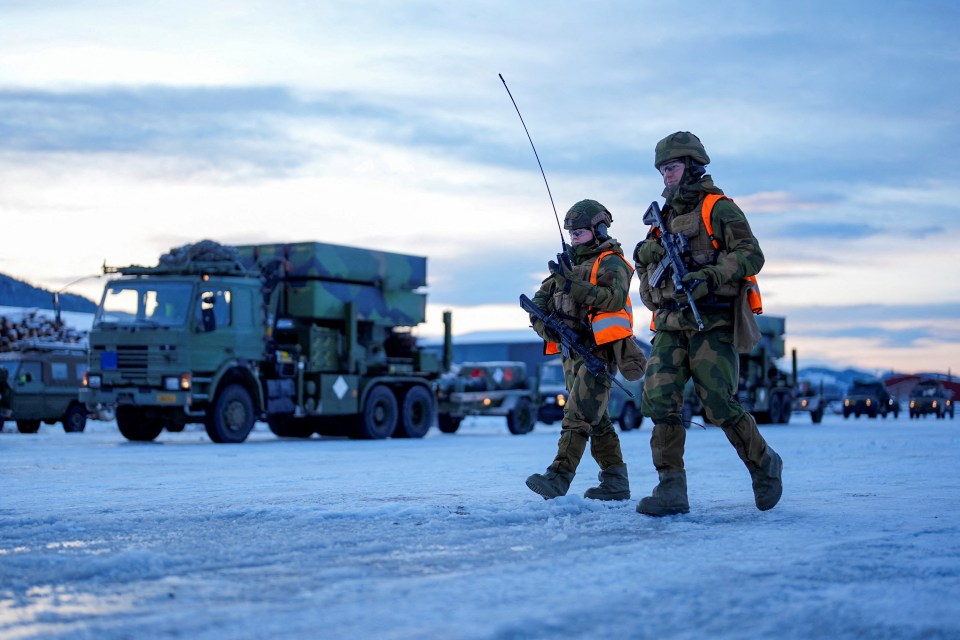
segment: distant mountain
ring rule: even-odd
[[[53,310],[53,292],[33,286],[27,283],[0,273],[0,306],[48,309]],[[80,295],[65,293],[61,293],[59,297],[62,311],[94,313],[97,307],[96,303]]]

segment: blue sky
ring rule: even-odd
[[[676,130],[693,130],[706,144],[715,181],[744,208],[768,259],[761,277],[767,313],[787,316],[788,347],[797,348],[802,362],[860,366],[872,370],[955,370],[960,362],[960,250],[953,234],[960,211],[958,92],[960,6],[954,2],[652,3],[492,2],[88,2],[0,3],[0,215],[5,227],[0,271],[55,289],[110,264],[151,263],[169,247],[206,238],[230,242],[318,240],[428,255],[430,322],[421,333],[437,333],[440,311],[454,310],[455,332],[526,327],[516,296],[534,291],[560,240],[546,191],[523,130],[497,74],[504,74],[534,138],[560,214],[582,197],[600,200],[614,213],[612,232],[628,250],[645,234],[640,215],[663,188],[651,162],[655,141]],[[96,298],[102,283],[94,278],[69,290]]]

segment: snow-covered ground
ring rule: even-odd
[[[201,428],[163,435],[154,443],[126,443],[113,423],[91,422],[84,434],[65,434],[60,426],[43,426],[38,435],[20,435],[9,422],[0,437],[0,638],[18,638],[778,638],[960,638],[960,420],[896,420],[826,418],[821,426],[800,415],[788,426],[764,426],[764,434],[785,460],[785,495],[778,507],[763,514],[754,508],[747,473],[719,429],[692,429],[687,436],[691,514],[654,520],[635,513],[635,503],[655,482],[648,449],[649,421],[641,431],[621,434],[634,492],[633,501],[601,504],[580,497],[596,478],[597,467],[587,455],[569,496],[548,502],[531,493],[522,481],[551,461],[559,428],[542,425],[526,436],[510,436],[501,419],[468,419],[455,436],[432,431],[424,440],[353,441],[341,439],[280,440],[259,424],[247,444],[212,445]]]

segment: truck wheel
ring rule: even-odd
[[[352,437],[360,439],[384,439],[392,436],[396,430],[398,421],[398,407],[396,398],[390,389],[382,385],[375,385],[367,396],[361,413],[356,417]]]
[[[65,432],[82,432],[85,428],[87,417],[86,409],[80,404],[74,403],[69,406],[62,420],[63,426]]]
[[[639,428],[642,417],[633,404],[628,402],[624,406],[623,410],[619,419],[620,426],[622,431],[628,431]]]
[[[252,399],[247,391],[242,385],[234,383],[228,385],[218,393],[214,402],[205,419],[206,432],[214,443],[241,443],[246,439],[254,425],[255,419]]]
[[[785,393],[780,396],[781,408],[781,417],[780,424],[788,424],[792,416],[792,402],[791,397]]]
[[[425,387],[417,385],[412,387],[405,393],[401,407],[399,423],[394,437],[411,438],[422,438],[428,431],[433,421],[434,409],[434,404],[432,395]]]
[[[463,418],[459,416],[453,416],[448,413],[438,413],[438,427],[441,432],[453,434],[457,431],[461,423]]]
[[[269,415],[267,419],[268,426],[272,433],[279,437],[304,438],[308,438],[313,435],[314,429],[307,419],[284,415]]]
[[[821,424],[824,414],[824,409],[821,407],[811,413],[811,419],[814,424]]]
[[[515,435],[519,435],[528,433],[533,430],[536,420],[535,411],[533,405],[528,398],[520,398],[511,412],[507,416],[507,425],[510,432]]]
[[[121,434],[130,441],[152,441],[163,431],[163,423],[157,420],[148,419],[143,412],[132,406],[121,406],[116,409],[116,421]]]
[[[782,422],[782,407],[783,407],[780,394],[771,395],[769,402],[770,402],[769,413],[769,423],[774,424],[778,424]]]
[[[19,433],[37,433],[40,427],[41,421],[39,420],[17,420],[16,422]]]

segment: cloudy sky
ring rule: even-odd
[[[109,1],[0,1],[0,271],[54,290],[99,271],[102,264],[153,264],[164,249],[205,238],[232,243],[318,240],[428,256],[430,322],[420,334],[437,334],[439,312],[452,308],[456,333],[527,326],[516,297],[535,290],[560,242],[553,210],[526,136],[497,74],[503,73],[530,129],[561,216],[578,199],[603,201],[616,218],[611,230],[629,250],[644,234],[641,213],[663,188],[651,161],[656,141],[677,129],[698,133],[713,160],[708,171],[745,211],[768,259],[760,278],[767,314],[787,316],[788,348],[797,348],[802,363],[907,371],[960,369],[960,164],[960,44],[960,4],[952,1],[676,2],[503,2]],[[73,283],[69,291],[98,298],[102,280]]]

